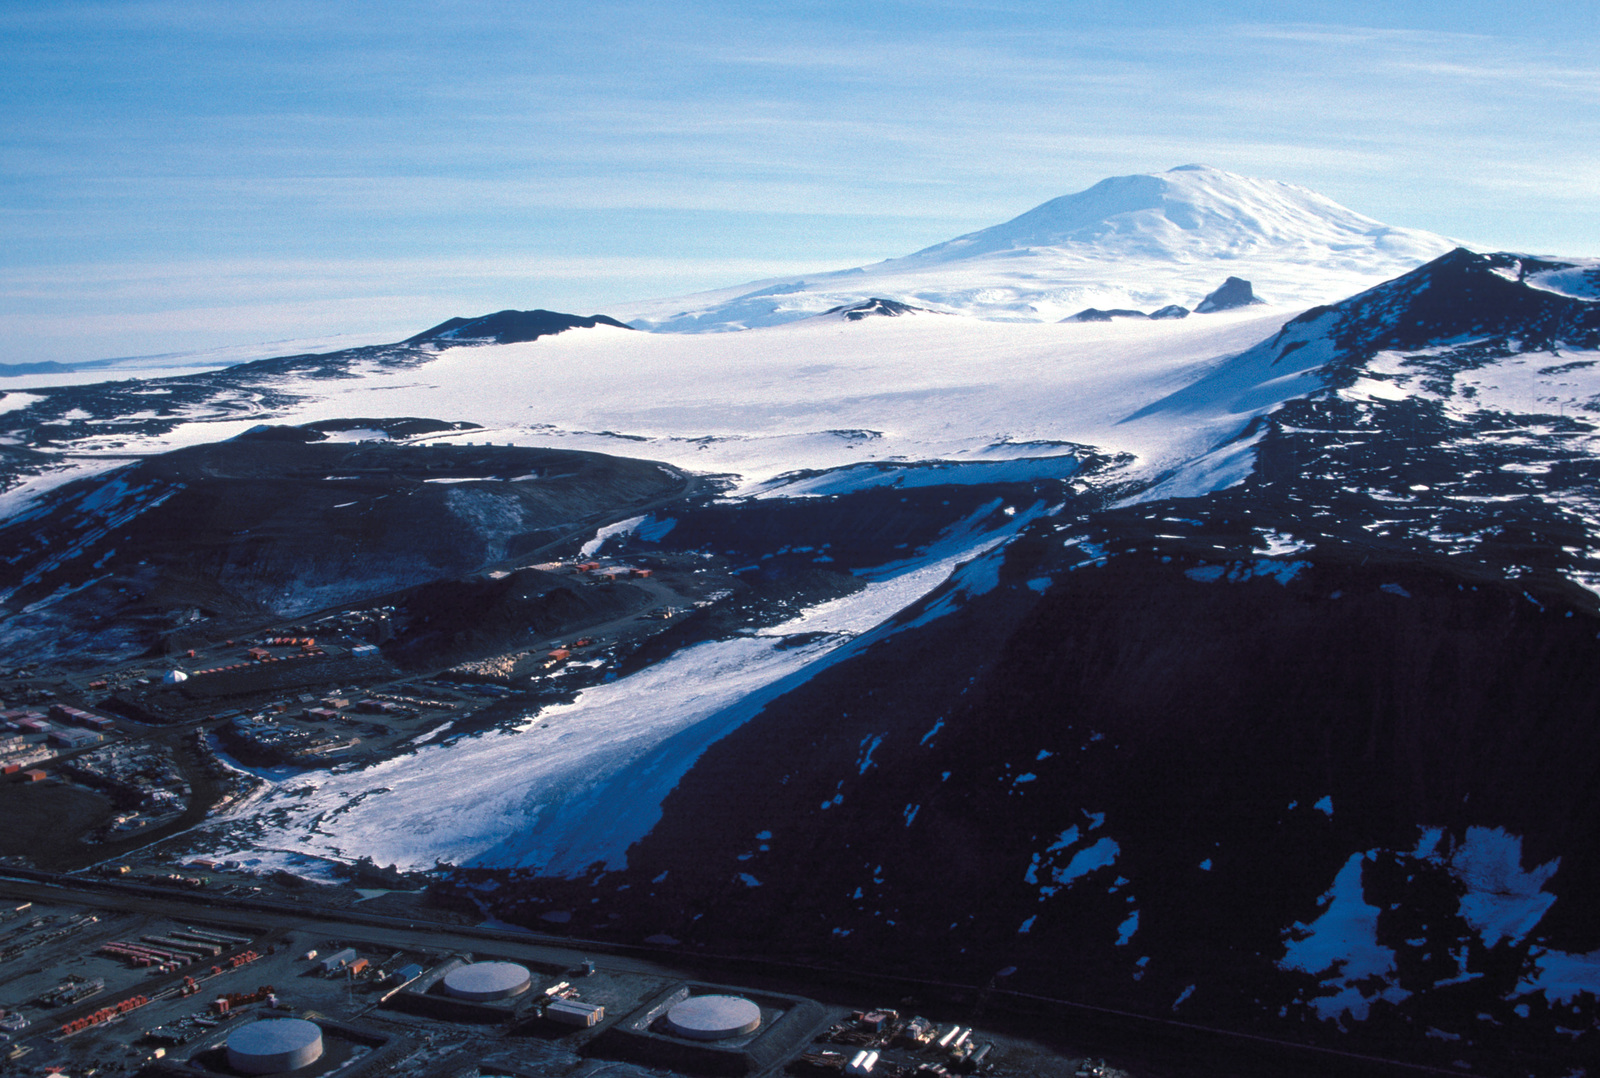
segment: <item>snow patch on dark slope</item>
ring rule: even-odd
[[[1539,265],[1529,273],[1525,267],[1519,270],[1519,279],[1531,287],[1590,302],[1600,300],[1600,260],[1587,259],[1561,261],[1529,260]]]

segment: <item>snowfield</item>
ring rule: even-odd
[[[295,381],[280,388],[305,397],[274,421],[297,423],[352,416],[429,416],[467,420],[487,428],[427,437],[427,441],[488,442],[600,451],[664,461],[692,471],[738,475],[742,494],[789,473],[861,464],[931,461],[984,462],[1069,455],[1080,445],[1134,456],[1151,475],[1173,468],[1238,433],[1253,416],[1320,385],[1313,379],[1283,379],[1284,371],[1225,371],[1212,402],[1188,401],[1181,418],[1144,410],[1215,375],[1234,357],[1275,332],[1295,311],[1255,308],[1180,321],[1011,326],[953,317],[882,318],[853,323],[816,320],[725,336],[652,335],[598,326],[526,343],[449,349],[418,368],[372,366],[354,380]],[[204,423],[210,438],[238,433],[260,421]]]
[[[1155,480],[1190,465],[1183,489],[1199,493],[1247,475],[1250,455],[1230,446],[1233,460],[1208,479],[1201,457],[1234,437],[1255,417],[1323,385],[1310,368],[1311,348],[1291,365],[1262,363],[1251,347],[1273,336],[1296,311],[1260,306],[1177,321],[1020,325],[953,317],[877,318],[856,322],[816,319],[737,334],[702,336],[651,334],[600,326],[524,343],[449,348],[419,365],[399,366],[357,359],[347,379],[273,375],[274,406],[234,410],[197,409],[166,434],[84,438],[69,457],[0,495],[0,510],[14,515],[45,490],[125,463],[127,453],[154,453],[233,437],[262,424],[418,416],[472,422],[482,428],[426,435],[427,443],[491,443],[593,451],[655,460],[736,480],[735,495],[771,492],[822,470],[936,461],[963,464],[1014,462],[1009,472],[1059,473],[1084,448],[1133,457],[1123,478]],[[866,472],[811,482],[813,493],[825,493],[883,482]]]

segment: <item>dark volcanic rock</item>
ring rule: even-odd
[[[422,447],[376,442],[302,443],[295,428],[272,428],[267,435],[175,451],[52,491],[0,529],[0,545],[11,554],[0,567],[0,628],[14,655],[54,656],[86,663],[150,646],[162,634],[200,618],[293,615],[468,574],[587,530],[640,504],[685,492],[692,485],[682,474],[655,463],[588,453],[509,447]]]
[[[625,582],[602,588],[582,587],[570,578],[526,568],[499,578],[443,581],[419,587],[406,596],[397,614],[397,638],[384,647],[384,655],[404,669],[435,667],[524,645],[531,635],[557,633],[566,625],[590,623],[634,612],[649,604],[650,596]]]
[[[1483,340],[1454,345],[1450,354],[1458,361],[1473,357],[1480,363],[1503,357],[1515,350],[1525,352],[1564,344],[1588,349],[1600,346],[1600,304],[1530,286],[1525,281],[1533,273],[1569,268],[1570,264],[1504,253],[1481,254],[1458,248],[1410,273],[1331,306],[1313,308],[1286,325],[1285,330],[1331,314],[1336,320],[1332,334],[1344,353],[1341,365],[1350,369],[1386,349],[1419,349],[1472,337]]]
[[[328,435],[307,427],[263,424],[252,428],[236,436],[233,441],[249,441],[303,444],[325,440]]]
[[[1202,299],[1194,309],[1196,313],[1209,313],[1233,309],[1265,302],[1255,296],[1250,282],[1234,276],[1229,276],[1222,285]]]
[[[481,429],[478,424],[462,421],[445,421],[419,417],[383,417],[379,418],[350,418],[318,421],[302,425],[304,429],[320,433],[333,432],[366,431],[380,432],[392,439],[407,439],[429,434]]]
[[[603,314],[586,317],[539,309],[528,311],[506,310],[474,318],[454,317],[400,343],[405,344],[431,343],[444,345],[492,341],[501,344],[531,341],[543,336],[557,334],[573,328],[592,328],[601,324],[625,329],[632,328]]]
[[[1181,305],[1173,304],[1160,308],[1149,315],[1150,319],[1181,319],[1187,317],[1191,312]]]
[[[867,317],[879,316],[894,317],[917,312],[926,313],[926,309],[901,302],[877,297],[873,297],[863,302],[852,305],[842,305],[826,310],[822,315],[837,315],[847,320],[858,321]]]
[[[1109,322],[1117,318],[1140,319],[1146,319],[1152,317],[1141,311],[1129,309],[1115,309],[1105,310],[1089,308],[1061,320],[1065,322]]]
[[[954,606],[933,595],[711,747],[665,802],[660,824],[630,850],[625,871],[498,892],[497,913],[529,920],[551,905],[588,911],[573,930],[641,939],[661,932],[714,953],[757,954],[978,984],[1011,965],[1013,988],[1162,1015],[1182,996],[1186,1019],[1390,1053],[1437,1065],[1496,1058],[1515,1041],[1517,986],[1545,948],[1579,955],[1600,948],[1600,934],[1582,914],[1600,900],[1600,801],[1593,796],[1599,753],[1596,616],[1545,583],[1498,580],[1474,566],[1424,552],[1328,537],[1308,551],[1268,558],[1254,549],[1260,529],[1279,528],[1315,487],[1282,488],[1277,476],[1296,450],[1275,443],[1272,476],[1222,498],[1159,503],[1080,517],[1064,542],[1049,523],[982,559],[964,578],[993,584]],[[1318,1000],[1331,993],[1290,958],[1296,932],[1323,917],[1333,881],[1351,865],[1391,968],[1371,974],[1366,1033],[1341,1033],[1319,1020]],[[1435,850],[1462,849],[1472,833],[1503,829],[1522,837],[1523,866],[1561,865],[1551,890],[1556,906],[1533,934],[1497,941],[1463,921],[1462,886]],[[1559,1024],[1589,1030],[1597,1012],[1587,996]],[[1417,1022],[1474,1040],[1475,1049],[1414,1034]],[[1475,971],[1468,1003],[1456,981],[1461,969]],[[1551,1060],[1579,1059],[1578,1043]]]
[[[1197,981],[1214,986],[1199,1006],[1232,1021],[1251,1019],[1250,994],[1275,1005],[1296,1000],[1295,979],[1276,966],[1286,926],[1316,920],[1316,902],[1352,851],[1414,848],[1420,827],[1504,826],[1539,838],[1527,861],[1539,865],[1593,831],[1600,819],[1585,798],[1600,740],[1589,719],[1600,695],[1583,671],[1600,659],[1592,622],[1537,609],[1510,586],[1490,587],[1412,564],[1336,559],[1291,578],[1210,579],[1195,552],[1128,556],[1061,576],[1030,612],[1021,578],[1041,571],[1037,552],[1016,551],[1001,570],[1002,589],[922,632],[885,641],[804,686],[711,750],[667,802],[662,824],[629,854],[640,886],[669,869],[675,881],[642,923],[709,946],[913,964],[978,976],[1009,963],[1039,989],[1157,1009]],[[1583,910],[1594,898],[1592,868],[1577,863],[1564,900]],[[1550,941],[1579,952],[1600,945],[1594,931],[1575,928]],[[720,882],[744,871],[761,880],[759,893],[728,892]],[[746,859],[762,829],[771,852]],[[1444,929],[1451,904],[1424,914]]]

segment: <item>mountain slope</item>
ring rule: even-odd
[[[578,934],[857,967],[882,965],[981,985],[1003,968],[1022,990],[1492,1073],[1569,1074],[1600,1042],[1600,937],[1585,912],[1600,900],[1594,664],[1600,661],[1595,494],[1600,476],[1600,309],[1582,289],[1589,266],[1457,251],[1397,280],[1304,316],[1148,404],[1143,421],[1178,427],[1219,411],[1237,416],[1236,432],[1201,457],[1246,453],[1239,481],[1179,489],[1158,474],[1131,491],[1102,462],[1067,481],[953,486],[954,473],[885,466],[892,485],[865,487],[862,467],[811,477],[611,536],[611,552],[716,549],[739,556],[752,576],[838,555],[875,585],[938,564],[941,539],[883,527],[885,513],[947,521],[948,579],[892,597],[873,587],[819,614],[688,647],[553,716],[596,738],[607,721],[627,726],[624,747],[594,748],[581,786],[555,785],[540,742],[489,741],[327,784],[281,818],[322,848],[422,863],[453,842],[461,890],[500,918]],[[450,824],[411,852],[382,801],[361,795],[452,776],[491,776],[493,805],[474,787],[426,812]],[[646,711],[671,723],[654,745],[627,724]]]
[[[710,332],[778,324],[878,296],[937,310],[1000,320],[1057,321],[1085,307],[1150,309],[1175,304],[1191,308],[1230,275],[1250,280],[1265,301],[1283,310],[1327,302],[1407,271],[1449,249],[1450,242],[1431,233],[1383,225],[1304,188],[1190,164],[1162,173],[1108,178],[1085,191],[1051,200],[1005,223],[949,240],[905,257],[855,269],[778,280],[636,305],[619,313],[635,327],[664,332]]]
[[[565,552],[719,559],[743,587],[782,596],[763,609],[715,599],[557,705],[529,701],[514,722],[356,770],[299,777],[189,840],[208,852],[262,848],[427,870],[439,858],[459,896],[502,919],[591,938],[728,951],[848,968],[881,966],[980,986],[1002,976],[1020,990],[1496,1074],[1569,1075],[1600,1052],[1600,844],[1595,666],[1600,660],[1600,294],[1596,263],[1459,251],[1296,317],[1259,308],[1157,323],[999,325],[968,318],[832,316],[720,337],[628,333],[611,326],[467,349],[416,345],[260,363],[201,381],[40,394],[0,419],[33,455],[149,435],[196,440],[275,416],[352,437],[622,448],[687,469],[738,473],[720,497],[633,517]],[[33,571],[70,549],[37,537],[47,514],[82,526],[112,478],[39,507],[9,534]],[[1185,229],[1138,190],[1118,203],[1121,224],[1070,243],[1176,243]],[[1036,256],[1034,247],[926,260],[929,281]],[[782,584],[822,572],[855,578],[817,602],[791,601]],[[1246,200],[1193,231],[1274,230]],[[1005,242],[1083,228],[1062,206]],[[79,562],[135,569],[102,535]]]
[[[243,438],[166,453],[51,491],[23,513],[0,524],[0,642],[16,658],[79,667],[137,654],[176,632],[205,634],[221,625],[284,617],[475,573],[506,559],[522,557],[603,516],[625,516],[631,507],[677,494],[693,485],[687,476],[655,463],[594,454],[493,446],[440,448],[345,441],[315,442],[321,432],[273,427]]]

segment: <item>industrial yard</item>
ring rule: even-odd
[[[375,602],[211,641],[190,634],[182,651],[97,670],[65,672],[27,665],[0,682],[0,803],[16,826],[4,859],[21,872],[72,870],[89,888],[128,889],[144,898],[88,902],[24,897],[0,903],[0,1073],[237,1074],[569,1075],[603,1060],[624,1074],[834,1074],[865,1077],[1072,1073],[1053,1052],[977,1032],[971,1024],[915,1018],[938,1036],[907,1042],[897,1022],[875,1050],[862,1011],[771,989],[731,986],[639,960],[467,937],[471,916],[431,904],[424,880],[366,862],[302,875],[294,864],[212,854],[182,838],[193,825],[247,803],[264,781],[307,770],[356,768],[442,737],[471,735],[647,661],[652,637],[693,637],[697,610],[756,621],[761,614],[717,562],[704,556],[667,556],[644,563],[576,559],[487,574],[487,582],[529,571],[616,597],[593,605],[604,617],[520,632],[519,646],[455,637],[434,652],[449,665],[416,665],[417,603]],[[343,911],[408,926],[384,931],[318,923]],[[253,903],[297,912],[249,918],[234,910]],[[231,907],[220,919],[208,901]]]
[[[697,1076],[775,1074],[942,1078],[959,1074],[1038,1075],[1121,1073],[1024,1039],[987,1031],[968,1014],[923,1016],[816,1000],[775,990],[705,981],[637,957],[580,951],[498,934],[413,924],[374,927],[230,909],[206,916],[205,906],[107,893],[34,900],[19,896],[51,888],[0,880],[0,1073],[89,1075],[394,1074],[420,1078],[491,1075],[561,1078],[594,1072],[598,1060],[621,1074]]]

